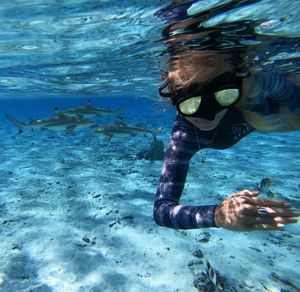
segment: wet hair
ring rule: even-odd
[[[202,82],[205,77],[202,73],[206,70],[218,66],[217,70],[223,71],[230,67],[230,71],[240,75],[247,75],[248,69],[248,64],[249,46],[246,45],[248,41],[256,38],[255,31],[256,21],[237,21],[230,23],[222,23],[212,27],[207,27],[202,23],[220,14],[253,2],[250,0],[244,1],[235,1],[218,5],[208,10],[204,10],[194,14],[189,14],[189,9],[195,1],[174,1],[169,5],[156,13],[167,25],[162,32],[162,42],[166,48],[162,55],[165,57],[169,56],[168,68],[162,68],[168,74],[164,74],[165,80],[159,93],[169,93],[164,95],[168,97],[173,96],[173,102],[177,91],[181,90],[189,91],[190,86],[198,79],[202,76]],[[217,64],[222,55],[224,58],[221,64]],[[203,58],[198,57],[202,54]]]
[[[169,67],[168,71],[164,75],[165,80],[160,89],[160,95],[164,97],[170,97],[174,105],[179,96],[185,96],[194,91],[197,91],[197,86],[202,87],[200,86],[219,76],[226,72],[231,72],[235,74],[239,74],[239,69],[236,65],[236,58],[232,55],[228,53],[222,53],[215,51],[207,50],[207,51],[191,49],[192,50],[185,50],[177,54],[170,56]]]

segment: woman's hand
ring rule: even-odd
[[[292,205],[288,202],[259,198],[259,192],[247,190],[244,190],[233,194],[224,200],[222,204],[218,206],[215,211],[214,218],[216,226],[236,231],[257,230],[278,230],[283,228],[285,223],[297,223],[297,218],[300,214],[300,212],[289,209]]]

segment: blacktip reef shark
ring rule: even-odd
[[[120,113],[120,111],[124,108],[119,108],[115,110],[106,109],[93,106],[90,101],[89,101],[84,104],[84,105],[67,109],[61,111],[57,108],[55,108],[56,113],[62,113],[69,116],[75,116],[79,115],[85,117],[101,116],[116,115]]]
[[[56,131],[65,130],[68,134],[72,133],[74,129],[88,128],[96,124],[95,122],[87,119],[82,116],[69,116],[62,113],[58,113],[53,116],[41,119],[31,120],[27,123],[18,120],[13,117],[6,114],[6,118],[19,129],[19,134],[21,134],[24,130],[26,128],[45,130],[52,130]]]
[[[128,125],[123,122],[123,121],[118,120],[113,124],[112,124],[102,127],[95,128],[95,129],[91,131],[91,133],[97,136],[101,136],[100,135],[104,136],[106,140],[110,141],[114,136],[121,137],[127,137],[139,135],[143,135],[146,136],[147,134],[151,134],[154,140],[156,140],[156,136],[161,129],[162,128],[158,128],[158,129],[154,131],[141,127],[140,127],[133,125]]]

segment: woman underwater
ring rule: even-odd
[[[164,159],[162,171],[157,191],[154,207],[154,218],[158,225],[179,229],[188,229],[206,227],[220,227],[236,231],[255,230],[273,230],[282,229],[285,224],[296,223],[300,212],[292,210],[289,202],[273,200],[259,197],[259,192],[252,190],[242,190],[230,195],[220,204],[204,206],[185,206],[178,203],[184,188],[190,161],[194,154],[206,148],[223,149],[231,147],[253,131],[274,132],[300,130],[300,88],[281,73],[259,69],[253,69],[241,70],[241,60],[246,58],[241,49],[216,50],[216,44],[196,47],[195,40],[203,38],[204,34],[198,29],[193,31],[194,24],[198,22],[194,19],[186,21],[181,21],[176,28],[189,33],[175,35],[171,33],[165,43],[177,45],[168,49],[171,56],[169,70],[165,75],[165,82],[160,89],[160,95],[169,98],[178,111],[176,117]],[[178,15],[183,16],[182,10]]]

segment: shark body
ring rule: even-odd
[[[95,107],[89,102],[88,102],[84,104],[84,105],[67,109],[60,112],[68,116],[77,116],[79,115],[85,117],[101,116],[105,116],[119,114],[122,109],[122,108],[116,109],[118,110],[113,110],[96,107]]]
[[[162,129],[160,128],[159,128],[155,131],[133,125],[127,125],[123,122],[122,121],[118,121],[114,124],[108,125],[104,127],[99,127],[93,130],[91,133],[97,136],[103,135],[109,142],[114,136],[121,137],[127,137],[139,135],[144,135],[145,137],[148,133],[152,136],[155,141],[157,133]]]
[[[18,120],[13,117],[6,114],[6,118],[19,129],[19,134],[21,134],[24,130],[26,128],[45,130],[51,130],[58,131],[65,130],[68,134],[72,133],[74,129],[88,128],[96,124],[94,121],[91,121],[81,116],[69,116],[62,113],[58,113],[53,116],[41,119],[32,120],[27,123]]]

